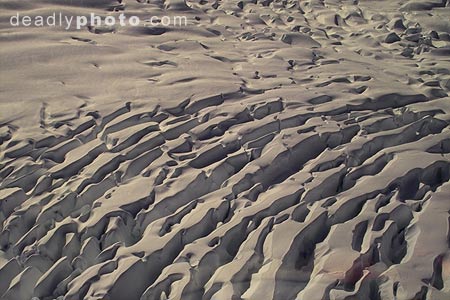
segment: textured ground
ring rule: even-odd
[[[80,299],[285,300],[346,299],[371,300],[450,299],[450,57],[450,4],[445,1],[273,1],[269,0],[215,1],[92,1],[70,0],[0,1],[0,299]],[[56,28],[10,28],[9,17],[17,11],[27,15],[48,14],[58,10],[73,15],[92,12],[106,16],[116,10],[131,15],[188,15],[189,26],[177,28],[96,28],[68,31]]]

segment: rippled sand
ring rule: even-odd
[[[450,299],[450,45],[450,1],[367,1],[175,0],[135,1],[89,0],[0,1],[0,299],[33,299],[278,300],[375,300]],[[49,15],[56,11],[72,16],[94,13],[103,16],[123,12],[129,16],[188,16],[188,27],[92,27],[80,29],[10,27],[9,18],[18,12],[24,15]]]

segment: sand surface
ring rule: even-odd
[[[280,300],[387,300],[450,299],[450,45],[450,1],[240,0],[142,0],[138,1],[88,0],[0,0],[0,299],[19,299]],[[48,15],[55,11],[74,16],[93,12],[102,16],[123,12],[145,18],[151,15],[188,16],[188,27],[105,27],[64,30],[56,27],[10,27],[9,18],[15,14]]]

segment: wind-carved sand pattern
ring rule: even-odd
[[[40,1],[0,1],[2,24],[0,130],[0,299],[180,299],[184,300],[321,299],[450,299],[450,174],[450,97],[450,11],[448,1],[205,1]],[[103,15],[114,9],[132,14],[185,15],[190,19],[188,27],[166,28],[134,27],[69,31],[45,28],[9,28],[4,21],[16,11],[30,14],[38,9],[46,11],[63,10],[70,13],[92,11]]]

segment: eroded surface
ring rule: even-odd
[[[187,300],[210,299],[448,299],[450,292],[449,213],[450,91],[450,13],[447,1],[179,1],[72,1],[54,0],[27,2],[1,0],[1,24],[0,179],[0,294],[2,299],[180,299]],[[190,26],[181,28],[103,28],[79,31],[68,31],[45,28],[10,28],[7,17],[19,10],[22,14],[49,13],[59,9],[71,14],[94,12],[105,15],[115,9],[131,15],[188,15]]]

